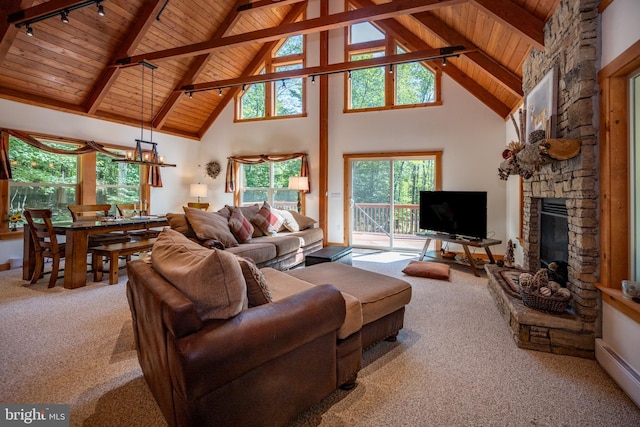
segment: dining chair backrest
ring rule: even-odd
[[[194,202],[188,202],[187,205],[189,207],[199,209],[206,211],[209,209],[210,204],[205,202],[200,203]]]
[[[31,232],[35,250],[37,253],[40,252],[55,254],[60,253],[60,249],[52,223],[52,211],[49,209],[25,209],[24,214]]]
[[[134,216],[134,212],[136,212],[136,206],[132,203],[119,203],[121,204],[116,204],[117,212],[118,210],[118,215],[122,217],[129,217]]]
[[[101,216],[108,216],[111,208],[111,204],[95,204],[91,205],[68,205],[68,208],[71,213],[72,219],[75,222],[79,220],[94,220]]]

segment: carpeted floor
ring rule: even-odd
[[[403,276],[401,269],[416,255],[392,254],[355,255],[354,266],[405,278],[413,285],[413,297],[406,310],[405,325],[396,343],[382,343],[364,353],[364,368],[360,373],[357,387],[349,391],[338,390],[295,420],[294,426],[640,426],[640,410],[612,381],[595,361],[523,350],[516,347],[486,288],[486,277],[476,278],[466,269],[452,269],[450,282]],[[71,426],[161,426],[166,424],[142,377],[135,353],[123,276],[117,286],[89,282],[87,287],[74,290],[60,288],[46,289],[46,280],[26,288],[18,270],[0,272],[0,344],[3,352],[0,361],[0,403],[66,403],[71,405]]]

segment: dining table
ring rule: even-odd
[[[138,216],[123,218],[105,218],[98,220],[63,221],[53,222],[53,228],[56,234],[65,236],[64,288],[73,289],[86,286],[87,278],[87,258],[89,251],[89,235],[108,232],[138,230],[169,226],[166,216],[161,215],[153,216]],[[35,250],[34,245],[29,227],[25,227],[24,232],[23,267],[23,280],[30,280],[33,274],[35,266]]]

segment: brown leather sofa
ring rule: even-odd
[[[337,289],[330,285],[319,285],[281,300],[247,309],[227,320],[201,320],[192,302],[143,261],[134,261],[127,264],[128,277],[127,294],[131,310],[138,358],[145,378],[169,425],[174,426],[242,425],[261,426],[283,426],[310,406],[326,397],[340,385],[352,385],[361,363],[361,344],[359,331],[345,340],[338,340],[337,333],[345,318],[345,300]]]

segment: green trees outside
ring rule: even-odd
[[[115,204],[120,203],[136,203],[140,202],[140,166],[121,162],[113,162],[113,157],[98,152],[96,159],[96,202],[100,204],[108,203],[112,205],[112,214],[116,214]]]
[[[385,67],[371,68],[351,71],[349,80],[350,86],[351,108],[354,109],[381,107],[385,105]],[[383,52],[360,54],[351,56],[351,61],[355,61],[384,56]]]
[[[301,162],[300,158],[283,162],[267,162],[256,165],[242,165],[243,171],[243,181],[242,204],[258,203],[267,201],[276,208],[279,203],[286,203],[290,204],[297,201],[297,192],[288,189],[288,181],[290,176],[299,176],[300,172]]]

